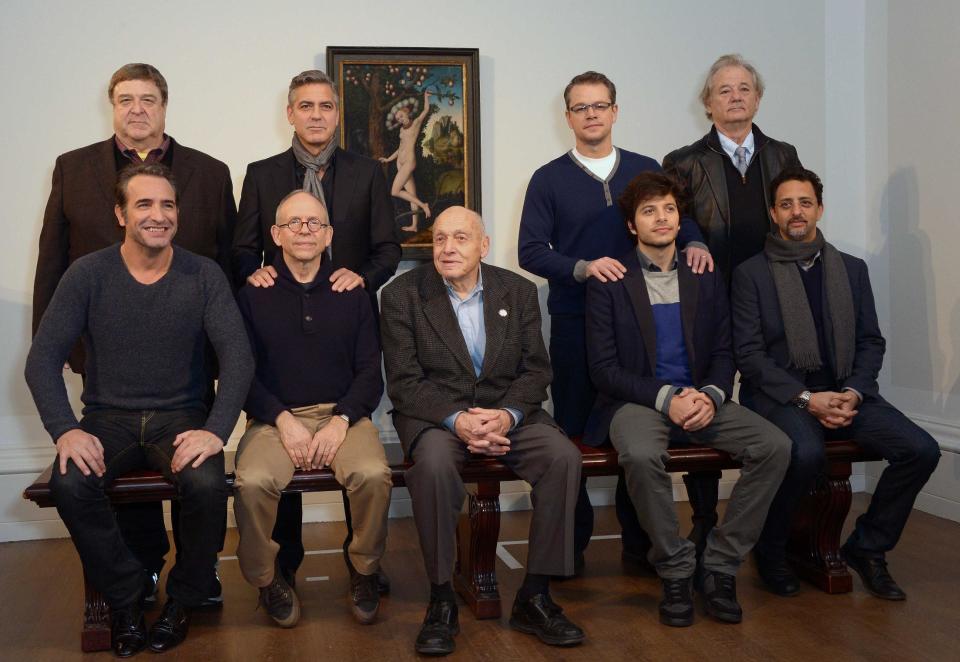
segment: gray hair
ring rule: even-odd
[[[712,91],[712,84],[714,76],[723,68],[733,66],[741,67],[751,74],[757,94],[758,98],[762,98],[765,87],[763,80],[759,73],[753,65],[737,53],[721,55],[712,65],[706,77],[699,97],[706,110],[705,109],[706,118],[711,119],[711,112],[706,107]]]
[[[331,87],[335,100],[336,105],[339,107],[339,95],[337,85],[326,73],[319,70],[306,70],[295,76],[291,80],[288,90],[288,105],[292,106],[294,97],[295,90],[303,86],[311,84],[325,84]]]
[[[324,202],[312,193],[304,189],[300,188],[301,189],[295,189],[283,197],[277,206],[275,214],[275,224],[279,226],[281,219],[281,209],[286,202],[293,197],[300,194],[305,194],[311,197],[319,203],[324,210],[325,215],[327,215],[329,223],[329,217]]]

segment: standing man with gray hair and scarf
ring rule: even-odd
[[[294,76],[289,85],[286,118],[294,130],[291,147],[283,153],[249,164],[242,188],[237,226],[233,244],[234,275],[237,287],[246,283],[259,287],[272,287],[278,276],[273,264],[279,250],[270,235],[278,204],[291,191],[302,188],[319,199],[326,208],[334,233],[328,252],[333,270],[328,279],[334,292],[350,291],[358,287],[366,288],[375,314],[377,309],[376,291],[395,273],[401,254],[389,190],[380,165],[375,160],[339,148],[338,131],[340,107],[336,85],[323,71],[309,70]],[[304,554],[301,528],[303,499],[297,494],[281,497],[273,538],[280,544],[278,560],[282,572],[291,586]],[[344,546],[345,552],[352,535],[348,510],[348,539]],[[386,590],[385,577],[381,576],[381,590]]]
[[[770,184],[770,217],[776,227],[767,237],[763,251],[745,262],[734,273],[732,291],[733,339],[742,380],[740,401],[781,428],[793,441],[791,465],[770,508],[760,542],[766,558],[777,558],[785,565],[785,549],[794,509],[825,463],[824,439],[851,438],[866,450],[876,452],[889,462],[875,489],[868,509],[860,518],[840,553],[849,566],[859,574],[867,590],[879,598],[902,601],[906,596],[887,570],[885,554],[897,544],[916,497],[939,462],[938,442],[880,396],[877,381],[886,345],[879,326],[866,264],[826,242],[817,225],[823,213],[822,184],[816,174],[800,167],[785,168]],[[781,595],[794,595],[800,588],[795,581],[793,586],[782,585]]]

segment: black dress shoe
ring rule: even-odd
[[[130,607],[111,611],[111,646],[115,655],[122,658],[131,656],[137,653],[145,647],[147,639],[146,625],[142,611],[138,604]]]
[[[188,631],[189,621],[189,615],[186,609],[178,602],[170,597],[166,603],[159,618],[151,626],[149,634],[149,646],[152,651],[160,653],[175,647],[185,639]]]
[[[797,595],[800,590],[800,581],[785,559],[769,559],[759,554],[755,554],[758,573],[763,583],[770,591],[779,596],[788,597]]]
[[[703,596],[705,608],[708,614],[725,623],[740,623],[742,619],[742,610],[737,600],[736,593],[736,580],[734,576],[729,574],[707,570],[702,567],[698,573],[698,588]]]
[[[455,601],[435,600],[430,603],[422,626],[415,643],[415,651],[420,655],[439,656],[447,655],[455,651],[455,642],[453,637],[460,632],[458,620],[458,609]]]
[[[572,646],[582,643],[585,637],[584,632],[564,616],[562,608],[555,604],[547,593],[537,594],[526,600],[522,600],[518,594],[514,602],[509,623],[511,627],[521,632],[535,635],[542,641],[550,645],[561,646]]]
[[[841,555],[844,560],[860,577],[867,591],[878,598],[894,601],[901,601],[906,599],[906,594],[897,584],[888,571],[884,556],[870,556],[859,553],[848,544],[841,547]]]
[[[659,605],[659,614],[660,622],[666,625],[674,627],[686,627],[692,625],[694,620],[694,606],[692,594],[692,577],[678,579],[661,579],[663,587],[663,598]]]

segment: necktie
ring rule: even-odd
[[[734,162],[735,166],[740,173],[744,178],[749,165],[746,156],[746,148],[742,146],[738,146],[735,151],[734,156]]]

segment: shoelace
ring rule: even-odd
[[[289,601],[290,599],[287,589],[280,582],[275,580],[267,588],[267,607],[283,602]]]
[[[722,573],[714,573],[715,584],[715,588],[717,592],[724,596],[735,595],[735,576]]]
[[[355,601],[373,600],[378,597],[377,582],[377,576],[374,574],[369,576],[361,576],[359,580],[353,583],[352,590],[352,596]]]
[[[677,580],[675,581],[669,581],[665,582],[665,596],[668,602],[675,602],[688,601],[689,599],[688,580]]]

